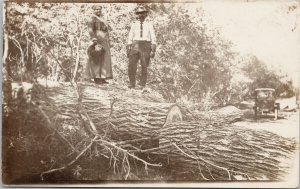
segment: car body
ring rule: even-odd
[[[256,89],[255,90],[255,104],[253,108],[254,109],[255,117],[256,118],[258,118],[260,114],[261,115],[265,114],[274,113],[275,119],[276,120],[278,116],[278,111],[280,108],[280,104],[275,102],[276,100],[275,89],[271,88],[258,88]]]

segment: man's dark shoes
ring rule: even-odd
[[[133,85],[129,85],[128,88],[131,89],[136,87]]]
[[[105,80],[106,79],[101,79],[101,83],[104,84],[108,84],[110,83]]]
[[[95,78],[94,81],[96,84],[107,84],[110,82],[108,82],[104,79],[99,78]]]
[[[96,84],[101,84],[100,81],[100,79],[98,78],[94,78],[95,85]]]

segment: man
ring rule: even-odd
[[[149,11],[143,6],[140,6],[135,9],[135,14],[137,15],[138,21],[132,23],[130,31],[128,37],[128,43],[126,47],[127,52],[127,56],[129,59],[128,71],[129,79],[130,83],[129,88],[135,88],[136,84],[136,78],[137,64],[140,60],[141,68],[141,79],[140,84],[143,89],[146,85],[147,77],[147,68],[150,62],[150,58],[154,58],[156,49],[156,39],[153,27],[151,23],[145,20]]]
[[[102,17],[102,6],[93,5],[94,15],[89,19],[87,24],[88,26],[88,30],[90,37],[92,41],[92,45],[90,45],[87,51],[88,57],[87,65],[86,69],[88,78],[93,78],[96,84],[103,84],[108,83],[105,79],[113,79],[112,70],[111,60],[110,45],[108,27],[109,27],[105,20]]]

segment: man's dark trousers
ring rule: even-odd
[[[150,60],[151,46],[151,42],[145,41],[134,41],[131,48],[129,55],[129,61],[128,72],[130,83],[131,86],[134,87],[136,83],[136,80],[137,64],[140,59],[141,67],[141,79],[140,83],[142,87],[145,87],[147,79],[147,67],[149,66]]]

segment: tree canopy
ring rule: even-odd
[[[282,83],[279,76],[266,68],[262,62],[256,58],[244,59],[236,52],[231,51],[231,42],[223,39],[218,30],[204,21],[205,12],[199,6],[193,14],[189,10],[189,5],[184,3],[146,3],[150,11],[148,18],[154,24],[158,45],[156,56],[151,63],[150,69],[149,86],[160,92],[168,102],[178,102],[206,103],[214,105],[225,105],[248,95],[240,94],[239,87],[243,86],[251,90],[258,86],[273,87],[281,93],[287,90],[292,94],[292,83]],[[56,81],[67,81],[71,79],[82,81],[86,59],[86,49],[91,40],[87,32],[86,23],[92,12],[92,4],[68,3],[20,3],[6,2],[5,7],[5,33],[7,34],[8,54],[5,67],[10,79],[17,81],[27,80],[32,81],[40,77]],[[110,34],[114,79],[118,83],[123,84],[127,82],[127,60],[125,50],[127,37],[131,22],[136,18],[132,10],[136,7],[137,3],[102,3],[104,19],[108,21],[111,29]],[[240,86],[235,86],[232,80],[236,71],[236,62],[241,65],[239,71],[253,82],[245,83],[238,82]],[[63,69],[57,65],[62,64]]]

